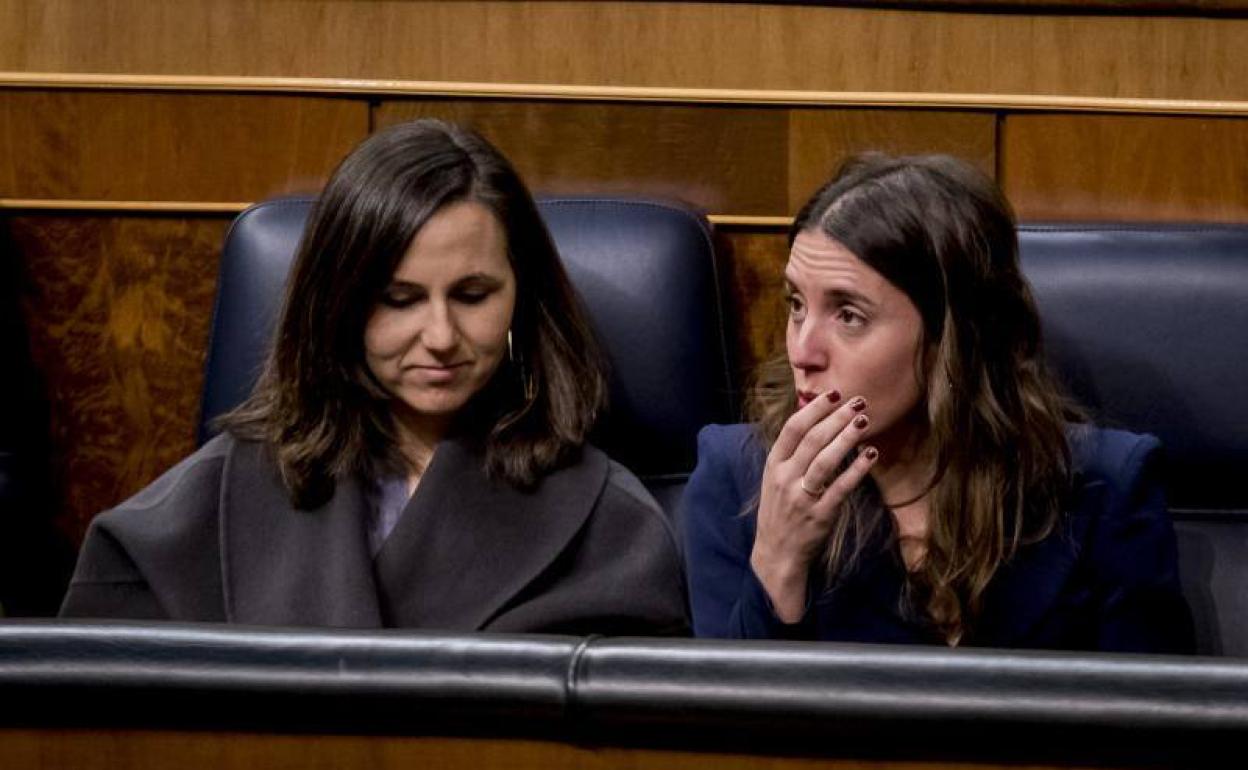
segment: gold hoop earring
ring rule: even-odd
[[[507,344],[508,358],[514,365],[515,359],[512,332],[509,328],[507,332]]]

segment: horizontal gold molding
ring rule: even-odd
[[[173,213],[202,214],[239,213],[252,204],[245,202],[210,202],[144,201],[81,200],[65,199],[0,199],[0,209],[39,211],[112,212]]]
[[[736,227],[787,228],[793,223],[793,217],[777,216],[760,216],[712,214],[707,217],[714,225],[725,227]]]
[[[826,106],[1166,114],[1189,115],[1248,115],[1248,101],[1187,100],[1049,95],[818,91],[607,86],[315,78],[197,76],[0,72],[0,89],[73,89],[351,95],[370,96],[406,96],[587,101],[645,102],[676,104],[735,104],[785,106]]]
[[[58,199],[10,199],[0,198],[0,210],[45,212],[114,213],[169,213],[193,215],[236,214],[251,206],[251,202],[139,201],[84,200]],[[725,227],[787,228],[792,222],[792,217],[710,214],[707,218],[712,224]]]

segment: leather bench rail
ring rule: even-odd
[[[405,631],[314,631],[175,624],[0,622],[0,708],[5,724],[164,726],[178,727],[542,736],[616,744],[657,743],[726,749],[784,739],[780,750],[815,754],[829,750],[831,735],[838,753],[869,753],[980,756],[1006,755],[1022,740],[1063,757],[1178,757],[1195,761],[1219,744],[1248,735],[1248,664],[1224,659],[794,643],[449,634]]]

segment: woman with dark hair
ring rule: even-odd
[[[664,516],[634,476],[584,442],[606,398],[600,356],[580,306],[530,194],[506,159],[475,132],[427,119],[390,128],[367,139],[341,163],[314,206],[297,252],[271,356],[251,398],[222,421],[226,431],[126,503],[94,519],[61,614],[328,626],[636,634],[678,633],[687,627],[682,574],[675,539]]]
[[[699,437],[699,463],[685,491],[684,525],[695,634],[702,636],[1170,652],[1191,651],[1191,618],[1178,586],[1175,539],[1158,476],[1158,442],[1153,437],[1093,428],[1064,400],[1043,362],[1039,316],[1019,267],[1015,222],[1009,204],[991,181],[959,160],[941,156],[894,158],[871,154],[852,159],[800,210],[790,231],[790,254],[784,277],[789,310],[785,352],[762,366],[749,399],[751,425],[708,426]]]

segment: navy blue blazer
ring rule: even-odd
[[[1023,548],[997,572],[985,596],[984,608],[965,644],[976,646],[1150,652],[1191,652],[1194,647],[1192,623],[1178,580],[1176,541],[1159,478],[1159,442],[1153,437],[1077,425],[1070,430],[1075,476],[1066,514],[1050,537]],[[756,501],[767,452],[750,425],[708,426],[699,434],[699,460],[683,497],[683,523],[694,631],[700,637],[768,639],[787,638],[889,643],[942,643],[944,639],[900,609],[905,573],[898,550],[883,534],[880,548],[868,553],[853,573],[830,590],[822,575],[811,575],[811,600],[804,618],[793,625],[779,621],[749,563],[755,531],[755,514],[747,508]]]

